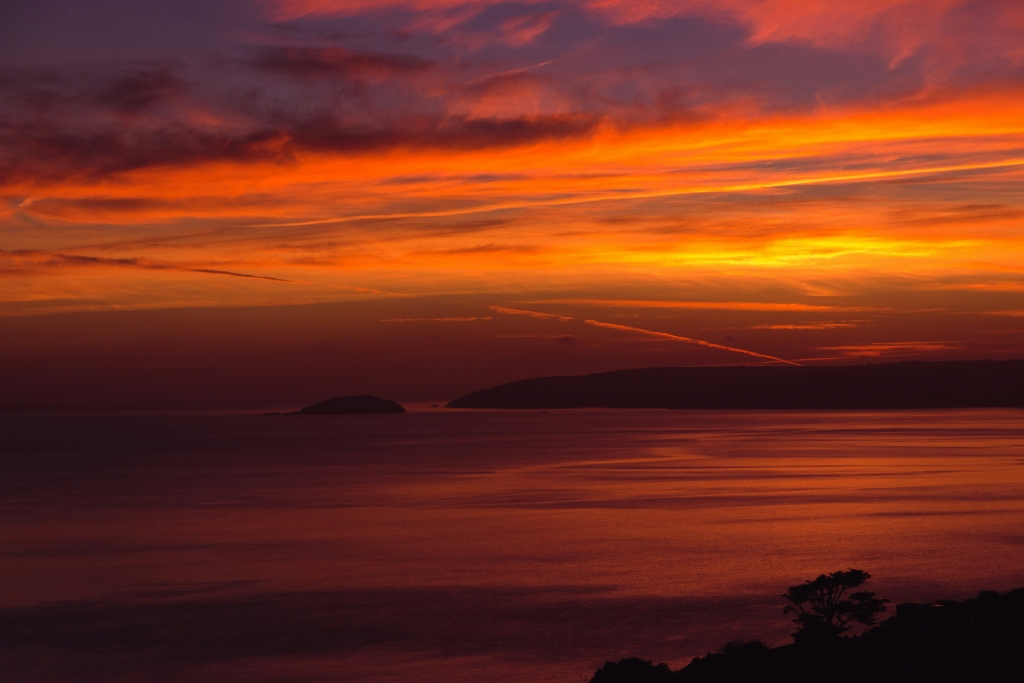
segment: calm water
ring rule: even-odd
[[[398,416],[277,418],[230,415],[0,418],[0,668],[21,681],[585,681],[605,660],[634,655],[680,664],[737,637],[760,637],[779,644],[790,630],[778,597],[788,586],[826,571],[856,566],[874,573],[873,588],[896,601],[966,596],[982,589],[1024,586],[1024,411],[806,413],[665,411],[460,412],[438,409]]]

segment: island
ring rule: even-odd
[[[479,391],[454,399],[446,405],[451,408],[505,409],[629,408],[700,409],[797,409],[806,410],[891,409],[1024,408],[1024,360],[984,361],[905,362],[838,366],[768,366],[668,367],[634,369],[575,376],[560,376],[526,379]]]
[[[405,409],[397,402],[369,395],[360,395],[356,396],[337,397],[313,404],[294,412],[284,413],[284,415],[350,415],[389,414],[406,413]],[[269,413],[267,415],[278,415],[283,413]]]

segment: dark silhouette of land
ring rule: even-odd
[[[933,604],[900,604],[894,617],[855,637],[797,638],[794,644],[770,649],[758,641],[728,644],[718,652],[694,659],[684,668],[673,672],[668,666],[634,658],[608,663],[596,672],[590,683],[748,683],[752,681],[783,681],[791,683],[833,683],[837,681],[878,682],[1021,681],[1024,671],[1021,646],[1024,642],[1024,587],[1005,594],[982,592],[977,597],[959,602],[943,601]]]
[[[788,366],[678,367],[636,369],[577,376],[561,376],[527,379],[471,393],[447,403],[448,407],[502,409],[615,408],[721,409],[927,409],[987,407],[1024,408],[1024,360],[990,361],[908,362],[843,366],[794,367]]]
[[[406,412],[402,406],[396,402],[369,395],[361,395],[357,396],[337,397],[313,404],[295,412],[283,413],[284,415],[332,415],[375,414],[393,414]],[[267,413],[271,415],[277,415],[282,413]]]
[[[796,643],[828,642],[846,634],[854,625],[875,626],[879,615],[887,610],[888,599],[877,599],[874,592],[858,590],[872,576],[863,570],[852,569],[820,575],[816,578],[790,588],[782,597],[789,603],[783,610],[784,614],[793,614],[798,630],[793,636]]]

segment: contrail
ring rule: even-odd
[[[534,311],[493,306],[489,306],[490,310],[507,315],[519,315],[537,318],[548,319],[557,319],[563,322],[574,320],[574,318],[557,314],[544,313]]]
[[[799,363],[776,357],[756,352],[723,345],[664,332],[654,331],[641,328],[587,319],[585,323],[594,326],[623,331],[633,332],[650,336],[674,340],[716,349],[728,351],[800,367]]]
[[[171,266],[170,269],[184,270],[190,272],[209,274],[224,275],[236,277],[251,278],[260,279],[279,282],[294,283],[294,281],[281,278],[222,270],[201,268],[191,268],[175,267]]]

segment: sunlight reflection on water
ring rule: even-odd
[[[89,670],[104,670],[103,680],[127,680],[155,667],[180,680],[491,680],[585,680],[602,661],[632,654],[679,663],[740,636],[783,642],[790,630],[777,597],[787,586],[825,571],[856,566],[874,573],[873,588],[896,601],[965,596],[983,588],[1008,589],[1024,582],[1024,412],[999,410],[821,413],[662,411],[467,412],[439,410],[398,416],[273,418],[232,416],[46,417],[2,420],[0,503],[4,574],[0,604],[20,635],[0,655],[0,663],[40,680],[91,680]],[[103,654],[104,637],[119,647]]]

